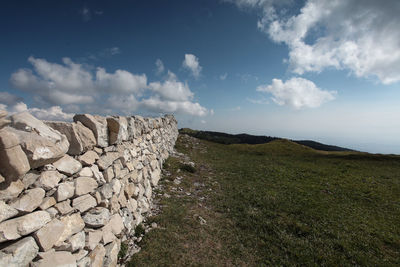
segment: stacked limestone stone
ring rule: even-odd
[[[161,118],[125,117],[103,117],[86,114],[75,115],[73,123],[61,122],[42,122],[26,112],[7,117],[7,113],[0,110],[0,266],[101,266],[116,266],[121,240],[129,238],[134,232],[135,226],[141,223],[152,204],[152,187],[156,186],[160,178],[162,164],[172,150],[178,134],[176,120],[172,115]]]

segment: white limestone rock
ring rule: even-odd
[[[77,209],[82,213],[96,206],[97,204],[97,203],[96,199],[89,194],[85,194],[87,195],[83,195],[72,200],[72,204],[73,208]]]
[[[113,234],[118,235],[123,231],[124,227],[124,225],[122,217],[118,214],[113,214],[115,215],[112,215],[107,225],[110,226],[113,233]]]
[[[161,170],[159,169],[154,169],[156,170],[152,171],[150,175],[151,179],[151,183],[153,186],[157,186],[158,183],[161,177]]]
[[[50,171],[45,171],[41,173],[35,184],[38,187],[40,187],[46,190],[50,190],[57,186],[59,182],[63,176],[58,171],[54,170],[48,170]]]
[[[128,138],[128,128],[127,130],[128,124],[127,119],[124,117],[119,116],[115,116],[113,117],[108,117],[107,120],[107,124],[109,132],[109,143],[112,144],[119,144],[123,141],[126,141]]]
[[[82,164],[84,166],[89,166],[95,163],[96,160],[99,159],[99,155],[95,152],[91,150],[89,151],[88,151],[84,154],[80,156],[79,155],[79,160]]]
[[[70,237],[67,242],[68,243],[70,244],[70,248],[69,248],[71,252],[75,252],[76,251],[84,248],[85,246],[85,232],[83,231],[80,232]]]
[[[107,183],[108,184],[105,184],[98,189],[98,190],[100,193],[102,198],[105,199],[110,199],[113,195],[113,188],[111,184]]]
[[[30,171],[23,176],[21,180],[23,183],[26,190],[28,188],[36,182],[39,177],[39,173],[38,173],[34,171]]]
[[[95,249],[90,252],[88,257],[90,258],[90,266],[93,267],[102,267],[103,265],[104,259],[106,252],[106,251],[103,245],[102,244],[98,244]]]
[[[34,234],[34,236],[39,246],[41,251],[47,251],[52,248],[59,239],[59,234],[63,232],[66,226],[63,222],[58,219],[55,218]]]
[[[41,210],[46,210],[51,207],[55,205],[57,203],[54,197],[45,197],[39,207],[40,207]]]
[[[89,193],[94,192],[94,191],[98,186],[98,184],[95,179],[88,177],[79,177],[74,180],[75,186],[75,194],[76,196],[80,196]]]
[[[56,196],[58,202],[60,202],[70,198],[74,196],[75,189],[74,182],[63,182],[65,183],[60,183],[57,189]]]
[[[87,235],[86,244],[85,242],[85,247],[90,250],[92,250],[98,245],[101,240],[103,236],[103,232],[100,230],[90,230]]]
[[[77,266],[75,257],[70,253],[72,252],[62,251],[53,251],[50,253],[46,253],[41,260],[38,261],[33,264],[34,267],[75,267]]]
[[[86,256],[89,252],[87,250],[81,249],[77,252],[73,253],[73,255],[78,263],[78,261],[79,261]]]
[[[54,206],[58,211],[61,215],[63,215],[68,214],[74,211],[70,204],[71,203],[70,199],[68,199],[66,200],[58,203]]]
[[[100,116],[95,116],[88,114],[78,114],[73,117],[74,122],[80,121],[81,123],[92,131],[96,139],[97,143],[98,146],[103,147],[107,147],[108,145],[108,133],[107,122],[105,118]]]
[[[52,163],[62,157],[69,149],[69,143],[66,136],[48,126],[41,121],[37,119],[27,112],[24,112],[15,114],[10,117],[11,121],[10,125],[14,128],[14,132],[18,137],[20,144],[28,159],[31,168],[36,168],[47,164]]]
[[[110,225],[107,224],[107,225],[102,228],[101,228],[103,236],[102,237],[103,244],[105,245],[117,239],[117,238],[114,234]]]
[[[85,226],[85,223],[79,213],[75,213],[68,216],[63,217],[60,219],[62,223],[64,223],[65,227],[63,231],[59,233],[59,237],[56,243],[55,242],[55,246],[60,246],[66,240],[73,235],[81,231],[82,231]]]
[[[45,211],[35,211],[37,212],[30,213],[26,215],[5,221],[0,224],[0,243],[6,241],[10,240],[14,240],[31,233],[43,227],[47,223],[51,220],[49,213]]]
[[[21,197],[14,201],[14,202],[10,203],[10,206],[14,208],[20,212],[21,213],[26,213],[31,212],[41,205],[42,202],[45,195],[45,191],[41,188],[36,188],[28,190],[27,190],[25,194]]]
[[[55,122],[49,121],[44,123],[48,124],[47,125],[65,135],[68,140],[70,144],[69,149],[67,153],[70,155],[79,155],[84,152],[93,148],[96,144],[96,139],[93,133],[90,129],[86,127],[80,122],[75,123],[65,122]]]
[[[111,180],[115,177],[114,175],[113,166],[108,167],[106,170],[103,171],[103,175],[105,179],[108,183],[112,181]]]
[[[88,211],[83,217],[84,223],[85,221],[86,226],[90,227],[95,228],[101,227],[108,223],[110,219],[110,213],[108,209],[101,207],[97,207]]]
[[[126,208],[122,208],[120,212],[123,220],[124,226],[129,234],[133,226],[132,224],[134,219],[132,213]]]
[[[98,159],[97,164],[101,171],[102,170],[106,170],[114,161],[120,157],[120,154],[117,152],[106,152],[105,154],[101,156],[99,160]]]
[[[127,126],[128,136],[128,140],[133,140],[131,139],[135,138],[135,132],[136,134],[135,127],[135,118],[133,117],[127,117],[127,121],[128,125]]]
[[[22,176],[30,170],[30,165],[27,157],[21,147],[19,139],[17,135],[12,132],[13,129],[7,127],[0,130],[0,172],[4,177],[6,181],[10,182],[17,179]]]
[[[29,236],[18,241],[12,244],[3,249],[2,249],[0,253],[3,253],[4,257],[0,254],[0,266],[15,267],[24,266],[28,266],[31,261],[35,258],[38,253],[39,248],[33,238]],[[6,262],[2,261],[6,259]]]
[[[106,253],[105,254],[105,258],[103,263],[103,267],[113,267],[117,266],[118,256],[118,254],[120,250],[120,241],[118,240],[116,240],[111,243],[105,246]]]
[[[130,212],[134,213],[137,209],[138,205],[136,200],[132,198],[128,200],[127,204],[127,208],[128,208]]]
[[[76,173],[80,171],[82,169],[82,165],[81,163],[70,156],[68,155],[64,155],[62,158],[52,164],[57,168],[57,170],[69,176],[71,176]]]
[[[8,205],[3,201],[0,201],[0,222],[1,222],[8,219],[13,217],[17,215],[18,214],[18,210]]]
[[[99,170],[98,166],[95,164],[90,167],[90,168],[93,174],[94,179],[95,178],[99,185],[101,185],[105,183],[106,183],[106,182],[103,175]]]

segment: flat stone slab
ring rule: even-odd
[[[88,177],[79,177],[74,180],[75,186],[75,195],[80,196],[94,191],[98,186],[98,184],[95,179]]]
[[[10,204],[10,206],[23,213],[31,212],[41,205],[45,195],[45,191],[41,188],[36,188],[28,190],[27,189],[26,193],[15,201]]]
[[[73,207],[81,212],[84,212],[96,206],[97,204],[97,203],[96,199],[89,194],[87,194],[73,199],[72,204]]]
[[[81,163],[70,156],[68,155],[64,155],[62,158],[53,163],[53,164],[57,169],[59,171],[69,176],[71,176],[76,173],[80,171],[82,169],[82,165]]]
[[[45,211],[35,211],[37,212],[30,213],[26,215],[5,221],[0,224],[0,242],[17,239],[21,237],[29,234],[43,227],[47,223],[51,220],[49,213]]]
[[[39,249],[33,237],[29,236],[18,241],[12,244],[1,250],[1,253],[5,253],[2,256],[0,253],[0,262],[0,266],[14,267],[21,266],[28,266],[31,261],[35,258],[38,253]]]

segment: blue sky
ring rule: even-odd
[[[27,110],[39,118],[70,120],[75,113],[118,114],[124,115],[137,114],[152,116],[167,113],[175,114],[181,127],[237,133],[268,135],[297,139],[309,139],[375,153],[400,153],[400,37],[399,24],[400,2],[392,0],[381,1],[341,0],[336,1],[318,0],[297,1],[251,0],[206,0],[148,1],[50,1],[4,1],[0,13],[0,107],[12,113]]]

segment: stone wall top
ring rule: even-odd
[[[177,122],[172,115],[156,118],[112,116],[104,117],[87,114],[76,114],[73,122],[41,121],[26,112],[8,116],[5,111],[0,111],[0,266],[116,266],[121,241],[134,237],[135,227],[143,221],[151,210],[153,195],[153,191],[161,177],[161,170],[163,163],[172,151],[178,135]]]
[[[0,111],[0,183],[2,178],[8,183],[20,178],[31,169],[37,168],[54,162],[61,158],[66,154],[73,155],[80,155],[96,147],[106,148],[110,145],[120,144],[125,141],[129,141],[149,133],[155,129],[164,128],[168,126],[176,126],[177,122],[173,115],[167,115],[157,118],[146,118],[139,116],[131,116],[127,117],[119,116],[112,116],[104,117],[96,115],[86,114],[78,114],[73,117],[74,122],[50,121],[42,121],[36,118],[29,113],[25,112],[13,115],[7,117],[7,111]]]

